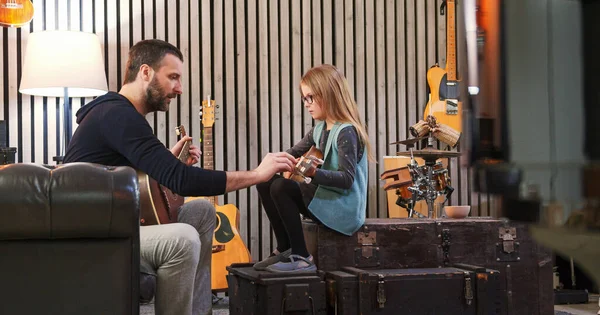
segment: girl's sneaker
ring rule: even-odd
[[[314,263],[312,254],[308,258],[298,255],[292,254],[288,256],[290,260],[285,262],[281,261],[271,265],[265,269],[268,271],[275,272],[304,272],[315,271],[318,269]]]
[[[271,265],[280,262],[291,255],[291,249],[292,248],[280,253],[272,255],[266,258],[261,261],[254,264],[253,266],[255,270],[259,270],[260,271],[264,270]]]

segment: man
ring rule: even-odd
[[[181,196],[211,196],[251,186],[269,180],[275,173],[293,170],[295,159],[290,155],[284,152],[267,154],[259,166],[251,171],[230,172],[206,170],[190,166],[197,162],[200,155],[199,149],[192,145],[187,165],[179,161],[176,157],[189,137],[184,137],[169,151],[154,135],[144,115],[151,112],[168,110],[170,101],[182,93],[181,76],[183,69],[183,56],[177,47],[160,40],[143,40],[130,49],[124,83],[119,93],[109,92],[86,105],[77,112],[78,127],[67,149],[64,162],[88,162],[118,166],[130,166],[145,173]],[[215,225],[215,209],[207,201],[198,200],[184,204],[178,211],[178,223],[140,227],[140,252],[142,263],[155,269],[157,274],[157,285],[155,301],[156,314],[210,314],[212,305],[210,268],[211,264],[212,238]]]

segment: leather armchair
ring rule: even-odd
[[[51,169],[37,164],[15,164],[0,166],[0,314],[139,314],[139,188],[135,171],[128,167],[109,167],[86,163],[71,163]]]

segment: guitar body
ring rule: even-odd
[[[161,185],[155,180],[139,170],[137,173],[140,190],[140,222],[141,226],[173,223],[177,222],[177,215],[178,209],[185,203],[185,198],[174,193],[166,187]],[[179,154],[178,159],[185,164],[189,156],[189,149],[190,143],[188,140],[183,146]],[[184,126],[178,126],[175,130],[184,138],[186,134]]]
[[[140,219],[140,223],[142,226],[149,225],[153,225],[173,223],[177,222],[177,210],[183,205],[185,200],[184,197],[177,195],[167,188],[159,184],[158,182],[142,172],[138,172],[138,178],[140,190],[140,204],[141,208]]]
[[[213,237],[211,272],[211,287],[213,291],[222,291],[228,288],[226,277],[228,273],[226,267],[234,263],[247,263],[253,260],[239,233],[239,211],[235,205],[229,204],[220,206],[214,204],[216,211],[216,225]],[[212,202],[212,197],[193,197],[187,198],[186,202],[198,199],[206,199]]]
[[[217,223],[213,239],[213,248],[220,249],[213,251],[211,269],[211,289],[217,291],[222,291],[228,288],[226,277],[228,273],[225,267],[235,263],[245,263],[253,261],[251,256],[242,239],[238,232],[239,224],[239,211],[236,206],[229,204],[220,206],[216,206],[217,219]]]
[[[443,79],[446,75],[446,71],[440,67],[436,64],[430,68],[427,72],[427,80],[430,91],[429,100],[425,109],[425,113],[429,113],[432,103],[435,102],[441,101],[440,98],[439,88]]]
[[[0,0],[0,26],[7,27],[20,27],[28,23],[32,20],[34,13],[34,8],[31,0]]]
[[[447,125],[459,132],[462,132],[462,102],[458,101],[458,91],[455,92],[454,89],[458,90],[458,82],[450,88],[448,88],[447,72],[436,64],[427,71],[427,80],[430,91],[429,99],[424,111],[424,116],[425,120],[428,115],[432,115],[436,117],[437,122]],[[451,101],[450,107],[451,109],[453,104],[456,104],[456,113],[449,109],[448,101]],[[450,99],[448,98],[455,95],[455,99]]]

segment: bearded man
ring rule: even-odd
[[[228,171],[206,170],[191,166],[197,163],[201,153],[198,147],[191,144],[187,164],[176,159],[186,141],[191,141],[191,137],[184,137],[169,151],[155,136],[145,117],[150,112],[167,111],[172,100],[182,93],[183,56],[179,49],[165,41],[157,40],[145,40],[137,43],[130,49],[124,83],[119,93],[111,92],[99,97],[82,107],[77,113],[78,127],[66,151],[64,162],[88,162],[114,166],[130,166],[147,174],[161,184],[180,196],[213,196],[248,187],[268,180],[276,173],[292,170],[296,160],[290,155],[283,152],[267,154],[259,166],[252,171]],[[178,223],[140,227],[140,258],[142,266],[151,268],[156,274],[156,285],[155,308],[156,314],[210,314],[212,306],[211,279],[210,273],[213,235],[215,226],[215,208],[206,200],[195,200],[184,204],[178,211]]]

